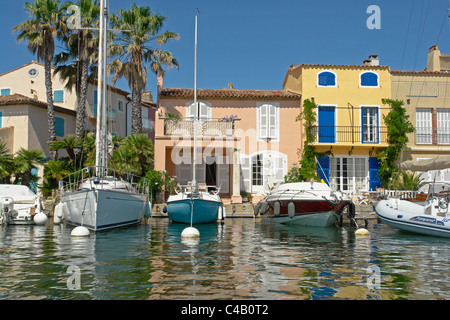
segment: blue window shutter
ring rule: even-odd
[[[1,89],[0,92],[0,96],[6,96],[10,95],[11,91],[10,89]]]
[[[319,75],[319,85],[324,86],[334,86],[336,85],[336,81],[335,76],[333,73],[329,72],[321,72]]]
[[[371,72],[367,72],[361,75],[361,86],[378,86],[378,78],[377,74]]]
[[[369,157],[369,187],[370,191],[376,191],[376,189],[381,187],[381,183],[380,178],[378,172],[380,161],[377,157]]]
[[[55,126],[56,136],[64,137],[64,119],[59,117],[55,117]]]
[[[64,90],[54,90],[54,102],[64,102]]]
[[[330,170],[330,158],[329,156],[325,156],[323,157],[317,158],[318,163],[317,168],[317,174],[318,178],[322,180],[326,183],[329,184]]]
[[[2,112],[0,112],[0,128],[4,127],[2,125]]]

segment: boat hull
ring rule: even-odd
[[[384,223],[398,229],[419,234],[450,238],[450,219],[448,218],[436,215],[431,215],[426,213],[426,206],[420,205],[403,200],[391,199],[379,201],[375,209],[376,213],[379,219]]]
[[[199,198],[195,199],[185,198],[181,198],[170,201],[170,199],[167,204],[167,211],[169,219],[173,222],[178,223],[191,224],[191,210],[193,210],[192,219],[192,224],[196,224],[213,223],[217,222],[219,215],[219,210],[222,210],[222,202],[210,200],[207,200]]]
[[[87,228],[94,231],[99,231],[128,226],[140,223],[145,215],[149,217],[149,213],[150,208],[147,195],[136,193],[105,189],[86,189],[62,194],[61,203],[65,204],[65,209],[64,216],[67,223],[78,226],[82,225]]]

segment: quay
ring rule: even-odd
[[[232,204],[224,204],[226,215],[226,219],[241,218],[254,218],[254,207],[256,204],[249,202],[248,203]],[[370,223],[377,223],[378,218],[377,217],[374,210],[374,206],[372,204],[366,205],[355,204],[356,208],[355,217],[356,223],[360,226],[364,226]],[[152,208],[152,218],[168,218],[167,213],[164,213],[163,210],[165,204],[155,204]],[[342,216],[342,221],[338,222],[344,225],[353,224],[353,223],[347,216],[345,211]]]

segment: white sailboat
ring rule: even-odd
[[[106,99],[106,72],[107,16],[108,10],[106,0],[100,0],[100,32],[98,75],[98,88],[97,103],[98,107],[96,129],[96,156],[95,167],[88,167],[63,178],[60,182],[61,198],[59,207],[55,209],[55,214],[66,220],[71,225],[82,226],[94,231],[106,230],[140,223],[144,216],[150,217],[151,212],[147,186],[134,184],[134,180],[124,181],[119,172],[113,169],[107,168],[107,141],[106,110],[107,106]]]
[[[194,104],[195,108],[194,127],[193,134],[194,138],[193,147],[193,160],[192,169],[193,175],[192,184],[184,188],[177,194],[169,196],[167,203],[167,209],[168,217],[174,222],[189,224],[209,223],[213,223],[224,217],[223,212],[223,204],[218,191],[211,193],[206,190],[204,191],[200,190],[196,179],[196,175],[197,141],[196,135],[199,113],[197,99],[197,83],[196,79],[197,65],[197,14],[195,17],[195,42],[194,83]]]

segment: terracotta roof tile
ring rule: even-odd
[[[301,95],[280,90],[245,90],[223,89],[197,89],[197,97],[200,99],[266,99],[289,100],[301,100]],[[164,88],[161,92],[161,98],[194,98],[194,90],[185,88]]]
[[[31,105],[47,109],[47,103],[45,102],[16,93],[16,94],[4,96],[0,96],[0,106],[17,105],[25,105],[23,104]],[[58,112],[63,113],[74,115],[77,113],[73,110],[68,109],[54,105],[54,110]]]

